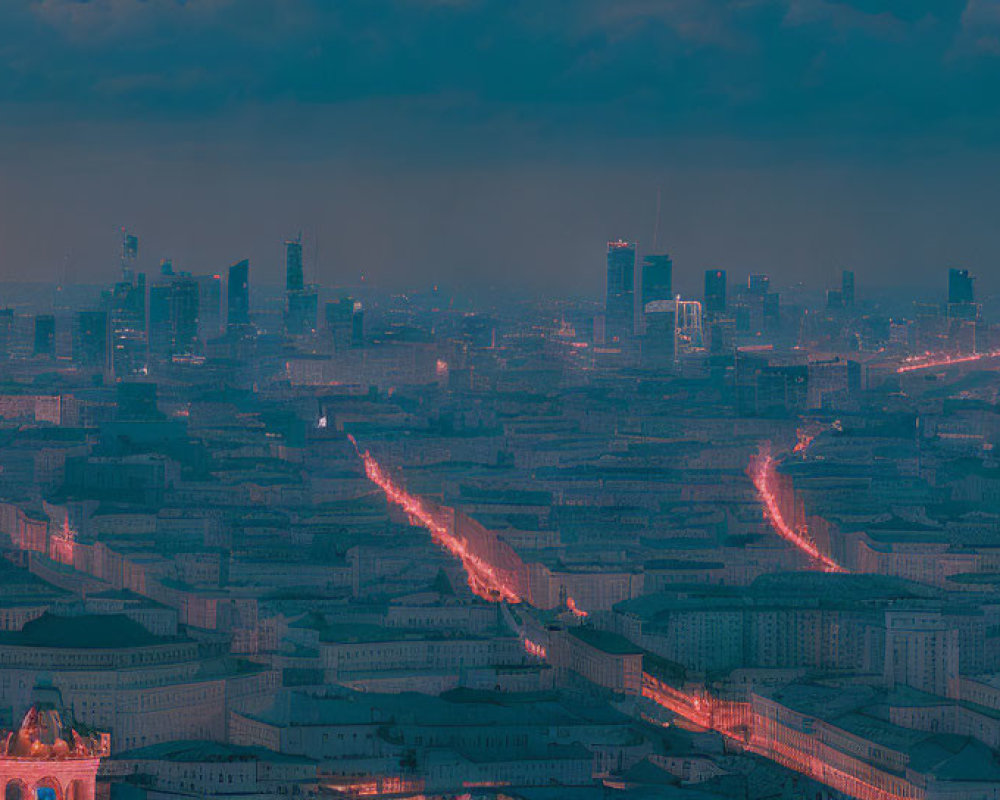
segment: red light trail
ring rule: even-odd
[[[989,358],[1000,357],[1000,349],[989,352],[962,356],[956,355],[929,354],[908,359],[896,369],[897,373],[905,373],[915,371],[949,366],[974,362]]]
[[[759,449],[757,456],[751,461],[750,474],[759,497],[764,506],[766,516],[775,532],[784,539],[810,558],[821,570],[828,572],[846,572],[847,570],[827,555],[821,552],[813,541],[804,533],[794,530],[783,516],[773,484],[775,478],[774,463],[769,444],[762,444]]]
[[[428,529],[434,541],[460,560],[465,570],[469,586],[474,593],[484,599],[493,601],[500,600],[512,603],[520,603],[522,599],[519,595],[491,565],[471,552],[464,541],[453,534],[446,523],[441,520],[438,512],[430,508],[424,500],[409,493],[394,482],[367,450],[362,455],[353,437],[348,437],[363,461],[367,478],[380,487],[390,502],[402,508],[411,521]]]
[[[787,768],[808,776],[837,790],[860,800],[914,800],[916,792],[906,779],[874,774],[879,771],[863,761],[857,760],[857,768],[868,775],[869,780],[831,763],[834,758],[842,762],[856,759],[831,752],[829,758],[790,745],[781,740],[783,733],[799,740],[803,738],[800,731],[790,731],[770,720],[752,712],[751,703],[725,700],[714,697],[706,691],[687,692],[671,686],[644,672],[641,695],[702,728],[714,731],[737,743],[746,750],[776,762]],[[888,778],[895,781],[895,791],[880,785]],[[809,737],[817,747],[824,747],[821,743]]]
[[[568,609],[574,616],[581,617],[585,617],[589,616],[589,613],[578,607],[573,597],[567,596],[566,601],[566,605]]]
[[[909,793],[891,791],[836,766],[820,756],[788,745],[779,739],[772,723],[753,714],[750,703],[718,699],[706,690],[688,691],[670,686],[644,670],[642,677],[642,696],[698,726],[721,734],[748,751],[769,759],[861,800],[914,800]],[[440,512],[398,486],[368,452],[361,453],[353,437],[348,437],[364,464],[367,477],[384,491],[389,501],[401,507],[412,521],[428,528],[434,541],[458,558],[466,571],[470,588],[479,596],[490,601],[521,602],[522,598],[508,586],[494,567],[470,552],[464,542],[453,534],[439,516]],[[773,487],[774,463],[769,446],[764,445],[751,465],[751,475],[769,520],[776,532],[808,556],[825,572],[845,572],[844,568],[823,553],[804,535],[793,530],[783,518]],[[523,642],[526,652],[546,660],[549,653],[544,645],[525,638]],[[349,787],[375,795],[383,793],[384,787],[375,783]],[[576,616],[588,616],[567,596],[567,608]],[[861,767],[870,771],[872,766],[861,763]]]
[[[642,696],[669,710],[702,728],[718,732],[745,745],[750,721],[749,704],[738,702],[720,700],[711,696],[707,691],[689,693],[666,684],[645,671],[642,677]]]

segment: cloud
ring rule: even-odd
[[[204,122],[235,114],[260,114],[296,107],[305,127],[337,125],[340,137],[385,121],[404,139],[417,132],[452,143],[467,127],[469,147],[496,148],[518,131],[583,149],[639,140],[654,144],[716,136],[745,141],[806,141],[821,147],[854,148],[946,140],[992,146],[1000,135],[999,116],[992,99],[1000,88],[1000,23],[994,4],[975,0],[655,0],[397,0],[7,0],[0,13],[0,106],[25,125],[56,110],[64,121]],[[481,138],[482,125],[495,122],[495,142]]]
[[[985,275],[998,243],[990,211],[997,203],[1000,135],[1000,14],[988,0],[263,0],[0,0],[0,275],[60,263],[71,246],[82,269],[101,281],[113,275],[117,230],[123,224],[142,232],[145,251],[211,270],[249,254],[257,275],[278,277],[281,238],[312,222],[329,252],[331,282],[361,269],[405,282],[475,273],[529,282],[536,280],[601,289],[601,240],[614,235],[649,237],[656,186],[664,185],[664,237],[678,258],[678,278],[713,264],[767,270],[786,281],[851,262],[863,275],[938,278],[941,263],[967,263]]]

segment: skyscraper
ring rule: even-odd
[[[115,376],[124,377],[143,372],[146,366],[147,344],[146,293],[146,279],[144,273],[140,273],[133,279],[123,280],[115,284],[111,298],[110,316],[111,338],[111,366]]]
[[[855,301],[855,276],[853,271],[845,269],[842,273],[842,282],[841,293],[843,306],[846,308],[853,308]]]
[[[199,308],[198,321],[200,338],[207,341],[218,336],[220,332],[221,320],[221,274],[216,274],[199,276],[196,278],[199,288]]]
[[[979,314],[979,307],[975,304],[974,291],[974,277],[970,275],[969,271],[964,269],[950,268],[948,279],[948,296],[947,317],[952,320],[964,320],[968,321],[975,320]]]
[[[55,316],[48,314],[37,315],[34,320],[34,346],[33,350],[35,355],[55,355]]]
[[[645,332],[642,344],[641,358],[643,366],[653,369],[668,369],[672,367],[675,359],[676,333],[676,302],[669,300],[653,300],[644,306],[645,320]]]
[[[289,335],[308,335],[314,333],[316,329],[318,306],[318,296],[317,291],[302,289],[295,291],[288,291],[287,296],[287,305],[285,321],[286,331]]]
[[[318,293],[314,287],[306,288],[304,282],[301,237],[285,242],[286,252],[286,303],[285,324],[286,332],[291,335],[307,335],[315,332],[317,323]]]
[[[974,302],[974,278],[970,275],[968,270],[964,269],[950,268],[948,279],[948,304],[970,304]]]
[[[651,254],[644,257],[641,272],[641,301],[643,310],[648,303],[656,301],[667,301],[672,299],[672,262],[668,254]]]
[[[704,310],[709,315],[725,313],[727,306],[727,278],[725,270],[707,270],[705,274],[705,288],[704,293],[705,303]]]
[[[353,305],[351,340],[352,347],[364,347],[364,310],[361,301],[354,300]]]
[[[363,343],[363,310],[361,302],[347,296],[342,296],[339,300],[326,303],[325,308],[326,325],[331,336],[335,352],[341,352],[353,347],[361,347]]]
[[[286,290],[290,292],[303,290],[304,286],[303,264],[302,253],[302,245],[300,239],[290,240],[285,242],[286,254]]]
[[[227,290],[227,327],[231,329],[249,324],[249,261],[245,259],[229,268]]]
[[[170,311],[173,354],[193,354],[198,348],[199,284],[191,275],[183,274],[174,279],[171,286],[171,306]]]
[[[765,274],[750,274],[748,277],[747,290],[749,294],[753,295],[762,296],[767,294],[769,290],[769,276]]]
[[[161,359],[169,359],[175,355],[191,355],[197,348],[198,336],[199,286],[197,280],[185,273],[178,274],[165,275],[171,280],[151,286],[149,294],[149,347],[151,355]]]
[[[150,355],[155,359],[162,359],[169,358],[172,349],[171,312],[171,286],[167,284],[152,284],[149,291],[148,316],[148,338]]]
[[[108,314],[104,311],[81,311],[77,317],[77,323],[73,343],[73,358],[83,365],[106,367],[108,348]]]
[[[608,241],[607,260],[607,282],[605,331],[607,343],[624,343],[633,333],[635,267],[636,251],[635,244],[622,240]]]
[[[10,347],[14,325],[14,312],[12,308],[0,308],[0,359],[7,359],[10,355]]]
[[[134,277],[134,272],[138,254],[138,237],[130,234],[123,228],[122,231],[122,245],[121,264],[123,281],[131,283]]]

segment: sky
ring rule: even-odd
[[[365,281],[388,288],[416,288],[439,282],[598,295],[603,290],[605,241],[625,237],[672,253],[678,287],[695,294],[703,270],[723,266],[737,279],[750,271],[768,271],[774,285],[835,286],[842,268],[855,268],[859,285],[943,289],[949,265],[972,269],[983,292],[1000,291],[1000,103],[1000,3],[982,0],[213,0],[4,0],[0,5],[0,279],[114,281],[121,226],[140,235],[141,263],[149,270],[169,256],[177,268],[210,273],[249,256],[255,281],[279,281],[283,239],[303,233],[308,277],[329,286]]]

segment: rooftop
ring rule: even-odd
[[[20,632],[0,632],[0,644],[43,648],[112,649],[144,647],[167,644],[183,640],[177,637],[169,638],[155,635],[137,622],[122,614],[98,615],[85,615],[69,617],[58,616],[47,612],[40,617],[25,624]]]

